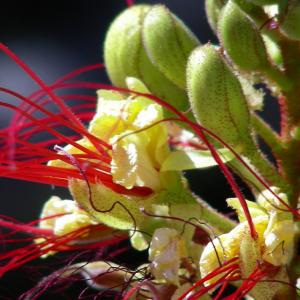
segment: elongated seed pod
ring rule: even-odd
[[[223,9],[219,22],[219,37],[223,46],[231,59],[237,66],[246,71],[259,71],[264,69],[269,66],[269,62],[264,42],[260,33],[254,22],[233,2],[229,1]]]
[[[208,44],[194,50],[189,59],[187,70],[187,84],[189,97],[195,117],[203,126],[212,131],[229,144],[234,147],[241,146],[241,147],[251,139],[249,132],[249,113],[245,97],[242,91],[239,81],[216,49],[212,45]]]

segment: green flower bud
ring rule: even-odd
[[[223,9],[219,22],[219,37],[229,56],[236,65],[242,69],[248,71],[257,71],[262,70],[268,66],[269,64],[267,53],[263,40],[254,22],[235,4],[230,0]]]
[[[155,5],[150,10],[145,17],[143,25],[143,40],[145,49],[151,61],[168,79],[179,87],[185,90],[186,81],[185,76],[185,72],[187,60],[192,50],[196,48],[199,44],[198,40],[186,26],[164,6],[160,5]]]
[[[293,1],[289,1],[287,7],[280,7],[280,14],[281,18],[280,23],[280,28],[283,34],[287,37],[293,40],[300,40],[300,2],[297,0]]]
[[[190,53],[199,43],[197,39],[181,21],[162,5],[149,6],[143,5],[138,5],[127,9],[113,22],[107,34],[105,43],[104,52],[105,62],[109,76],[114,85],[121,87],[126,87],[126,77],[134,77],[142,80],[145,84],[152,94],[172,103],[177,109],[184,110],[188,109],[188,99],[185,90],[185,69],[188,57]]]
[[[205,8],[208,21],[209,24],[215,33],[217,32],[217,27],[219,16],[224,5],[225,5],[227,0],[205,0]]]
[[[142,46],[141,37],[142,23],[146,13],[150,10],[150,6],[142,5],[134,6],[121,13],[112,24],[109,29],[105,40],[104,51],[104,60],[108,74],[113,84],[119,87],[126,88],[126,77],[139,77],[139,70],[137,62],[139,57],[139,53]]]
[[[192,108],[196,118],[202,125],[212,131],[230,145],[235,147],[242,145],[250,140],[249,127],[249,113],[245,97],[242,91],[239,81],[218,52],[212,45],[208,44],[195,50],[189,58],[187,72],[187,83],[189,98],[191,102]]]

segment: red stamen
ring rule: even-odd
[[[83,73],[97,69],[100,69],[104,67],[104,65],[102,64],[93,64],[95,65],[86,66],[76,70],[72,71],[72,72],[67,74],[60,78],[52,85],[50,85],[50,88],[53,90],[56,86],[57,85],[75,77]],[[43,90],[40,90],[36,92],[29,96],[29,99],[32,99],[37,98],[37,102],[39,99],[39,97],[41,97],[45,94]],[[19,115],[17,114],[15,114],[12,120],[11,125],[14,126],[18,120],[19,119]],[[26,103],[22,103],[20,107],[21,109],[26,110],[24,109],[27,105]]]
[[[108,149],[111,149],[111,146],[105,142],[92,135],[83,127],[84,128],[79,128],[73,125],[69,122],[55,114],[48,111],[42,107],[39,106],[30,100],[23,96],[13,91],[3,88],[0,87],[0,91],[7,93],[16,97],[28,103],[45,114],[51,117],[58,122],[63,125],[71,129],[76,132],[78,132],[83,136],[85,136],[90,139],[90,140],[94,145],[98,143],[104,146]],[[34,118],[29,114],[23,111],[19,108],[13,108],[13,105],[6,104],[6,108],[7,107],[16,111],[23,115],[28,119],[34,122],[33,120]],[[102,154],[108,156],[107,152],[98,146],[95,146],[98,151]],[[50,128],[47,129],[46,125],[42,124],[44,128],[49,132]],[[69,139],[68,141],[66,137],[66,143],[70,144]],[[0,102],[1,106],[5,106],[3,102]],[[40,120],[38,124],[41,124]]]
[[[214,298],[213,300],[219,300],[220,298],[223,294],[229,283],[229,281],[227,281],[224,283],[223,284],[219,290],[217,294]]]
[[[4,266],[0,267],[0,277],[10,270],[14,269],[24,264],[52,251],[67,251],[82,250],[93,249],[97,248],[104,247],[118,243],[123,240],[127,239],[127,235],[118,236],[114,237],[109,237],[106,239],[101,241],[89,243],[81,245],[74,245],[70,242],[74,242],[84,236],[88,233],[95,232],[99,232],[99,230],[107,230],[107,227],[101,224],[98,225],[91,225],[81,228],[72,232],[59,237],[55,236],[49,236],[45,237],[43,233],[42,237],[44,240],[43,242],[36,244],[32,244],[19,249],[14,250],[4,254],[0,255],[0,260],[5,261],[9,260]],[[25,232],[29,232],[27,226],[23,228],[18,226],[18,229],[25,230]],[[36,229],[32,229],[33,231]]]
[[[79,128],[84,131],[86,131],[82,123],[76,117],[70,108],[67,106],[65,104],[56,94],[54,94],[52,90],[46,85],[43,82],[27,65],[2,43],[0,43],[0,50],[1,50],[5,53],[22,68],[25,72],[27,74],[44,90],[46,94],[48,94],[62,111],[69,119],[71,121]],[[95,138],[91,135],[89,135],[90,140],[94,145],[99,152],[101,152],[101,150],[95,142]]]
[[[239,265],[237,263],[238,258],[234,258],[226,262],[221,266],[217,268],[213,271],[198,281],[190,288],[181,295],[178,299],[179,300],[184,300],[187,295],[193,291],[198,287],[203,285],[206,281],[210,280],[215,277],[221,275],[219,274],[224,274],[225,271],[227,275],[222,277],[222,280],[228,276],[232,271],[237,270],[239,269]],[[212,283],[213,287],[210,287],[211,290],[216,285]],[[218,284],[220,283],[218,279]],[[197,298],[193,298],[193,300],[195,299]],[[194,296],[195,295],[191,296],[194,297]],[[192,298],[189,299],[192,300]]]
[[[126,0],[126,3],[128,7],[129,7],[134,5],[134,1],[132,0]]]
[[[235,281],[240,279],[240,276],[235,274],[239,274],[239,271],[234,269],[232,270],[230,270],[227,272],[220,278],[214,283],[200,289],[200,290],[189,297],[189,300],[197,300],[208,292],[214,289],[220,285],[224,285],[224,283],[228,283],[230,281]]]
[[[234,300],[243,299],[243,297],[247,294],[264,278],[270,274],[274,275],[279,269],[279,267],[275,267],[271,265],[262,265],[258,264],[254,271],[250,274],[248,278],[243,280],[243,282],[239,288],[233,293],[225,298],[223,299],[226,300]]]
[[[22,231],[31,234],[43,236],[53,236],[53,231],[34,227],[24,224],[17,224],[6,221],[0,219],[0,227],[4,227],[10,229],[12,229],[16,231]],[[2,235],[1,237],[3,237]]]
[[[17,64],[24,70],[24,72],[30,76],[45,92],[45,93],[49,95],[57,105],[65,114],[72,121],[79,127],[84,128],[84,127],[81,123],[75,116],[69,107],[64,104],[59,98],[59,97],[52,92],[51,88],[50,88],[46,85],[44,83],[28,66],[7,47],[2,43],[0,43],[0,50],[1,50],[6,54]]]

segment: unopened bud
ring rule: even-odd
[[[150,268],[152,273],[157,280],[165,280],[169,283],[177,285],[179,284],[179,280],[178,273],[180,265],[181,252],[180,245],[180,238],[177,231],[175,229],[167,228],[159,228],[154,232],[151,243],[149,251],[149,259],[151,262]]]
[[[299,0],[293,0],[288,2],[287,7],[279,7],[281,8],[280,17],[281,18],[280,23],[280,28],[283,34],[287,37],[293,40],[300,40],[300,4]]]
[[[185,70],[188,57],[192,51],[199,45],[197,38],[192,33],[184,24],[163,5],[155,5],[150,10],[145,17],[143,25],[143,40],[145,49],[151,61],[168,79],[179,87],[185,89],[186,84],[185,75]]]
[[[205,0],[205,8],[207,19],[211,28],[212,28],[215,33],[217,33],[218,23],[219,16],[223,7],[226,3],[227,0]]]
[[[231,1],[229,1],[223,9],[219,22],[219,35],[221,42],[232,61],[240,68],[247,71],[259,71],[264,69],[269,66],[268,58],[265,46],[261,35],[255,24],[238,6]]]
[[[126,87],[126,77],[134,77],[143,81],[151,93],[173,104],[177,109],[184,110],[188,109],[188,101],[185,89],[185,70],[188,57],[190,52],[200,44],[197,39],[183,23],[166,8],[161,5],[150,6],[142,5],[138,5],[125,10],[112,24],[106,37],[104,53],[106,67],[110,78],[114,85],[121,87]]]
[[[196,119],[205,127],[213,132],[227,143],[234,147],[241,145],[250,138],[249,131],[249,114],[246,100],[241,88],[239,81],[216,49],[212,45],[208,44],[195,50],[189,59],[187,71],[187,83],[189,96]]]
[[[107,71],[112,82],[115,86],[126,88],[126,77],[134,77],[138,78],[139,72],[137,61],[138,60],[139,52],[142,46],[141,37],[142,23],[146,13],[150,10],[150,6],[144,5],[137,6],[134,6],[126,10],[117,17],[110,27],[106,36],[104,48],[104,58]]]

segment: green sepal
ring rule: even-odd
[[[141,50],[137,59],[138,66],[140,71],[138,77],[138,78],[144,82],[152,94],[168,102],[181,111],[185,111],[188,110],[188,98],[185,90],[181,89],[165,77],[165,75],[156,67],[152,63],[144,50]],[[166,116],[170,116],[172,114],[167,110],[165,110]]]
[[[178,190],[164,190],[152,194],[147,197],[136,197],[119,194],[107,188],[101,184],[90,184],[89,187],[85,181],[76,179],[71,179],[69,182],[69,189],[74,199],[79,205],[83,209],[91,215],[96,220],[110,227],[122,230],[132,230],[144,228],[148,232],[150,228],[156,228],[157,224],[149,221],[153,218],[148,217],[143,211],[150,212],[157,211],[157,205],[161,206],[182,203],[196,203],[195,199],[185,186],[178,184]]]
[[[82,180],[72,179],[69,182],[69,189],[74,199],[79,205],[82,208],[98,221],[110,227],[122,230],[128,230],[138,228],[145,222],[146,216],[141,213],[141,209],[150,210],[153,199],[152,197],[130,197],[119,194],[107,188],[101,184],[90,184],[90,191],[86,182]],[[89,193],[91,193],[91,198],[90,200]]]
[[[196,202],[195,198],[192,194],[188,189],[187,187],[179,189],[175,192],[171,190],[164,190],[160,192],[153,196],[153,203],[155,204],[164,205],[181,204],[179,203],[191,204],[195,204]]]
[[[246,221],[247,221],[247,219],[244,213],[244,211],[242,207],[238,198],[228,198],[226,201],[228,205],[229,206],[234,209],[235,209],[238,216],[239,220],[240,223]],[[263,215],[266,215],[266,211],[255,202],[246,200],[247,205],[252,219]]]
[[[240,69],[247,71],[259,71],[263,70],[269,66],[269,61],[263,39],[256,25],[237,5],[230,0],[225,6],[220,17],[219,24],[219,38],[229,57]]]
[[[161,171],[166,171],[175,170],[179,171],[195,169],[199,169],[217,166],[218,164],[212,156],[210,151],[206,150],[178,150],[170,153],[168,157],[165,160],[162,166]],[[225,163],[234,159],[234,155],[229,149],[223,148],[225,149],[218,149],[218,153],[223,162]]]

